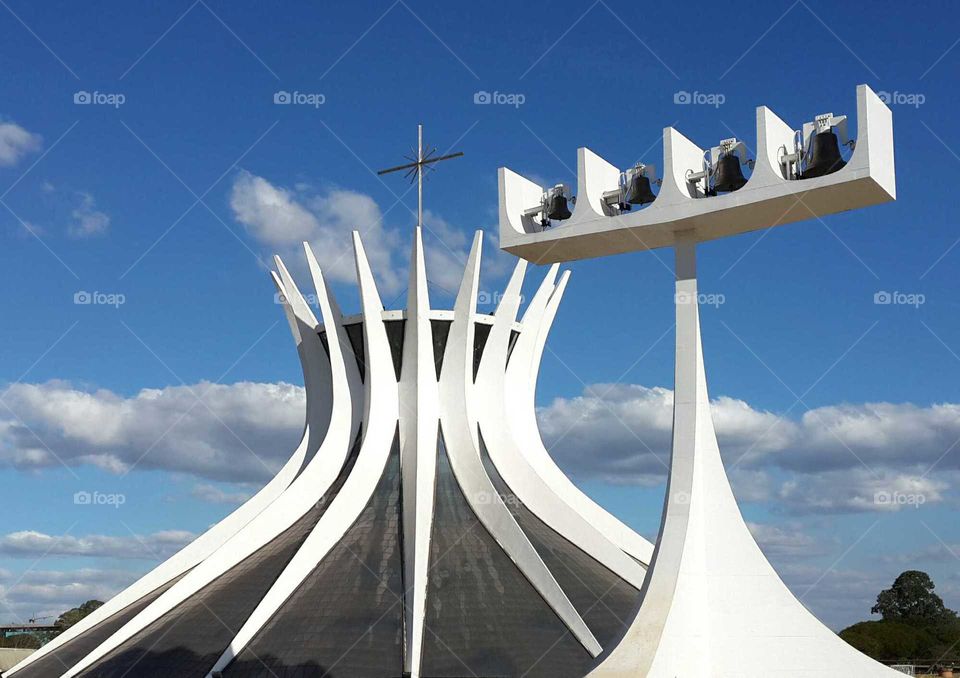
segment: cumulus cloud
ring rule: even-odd
[[[610,482],[624,483],[657,484],[664,480],[668,463],[672,430],[673,393],[670,389],[629,384],[595,384],[586,387],[581,395],[571,398],[558,398],[538,412],[542,434],[551,451],[566,468],[580,475],[591,475]],[[783,448],[793,437],[796,425],[771,413],[756,410],[741,400],[723,397],[713,401],[713,413],[721,448],[728,459],[738,459],[745,455],[749,457]]]
[[[106,232],[110,224],[110,217],[105,213],[97,209],[94,197],[89,192],[78,192],[77,196],[79,200],[78,206],[71,211],[72,221],[68,227],[68,235],[77,238],[84,238],[102,235]]]
[[[799,473],[784,482],[780,489],[778,506],[783,510],[796,513],[846,513],[870,511],[890,512],[918,508],[924,505],[942,503],[946,498],[946,491],[951,485],[942,478],[930,478],[920,470],[897,470],[878,466],[871,468],[859,468],[811,473]],[[906,459],[901,464],[908,469],[914,468]],[[949,477],[955,480],[957,475],[950,472]]]
[[[948,488],[957,475],[960,455],[948,453],[960,438],[960,405],[939,404],[924,408],[911,404],[872,403],[821,407],[793,420],[754,408],[742,400],[721,396],[711,403],[719,441],[734,486],[742,500],[763,501],[775,499],[779,510],[795,513],[826,513],[899,510],[946,501]],[[538,412],[543,437],[558,462],[572,474],[617,483],[658,484],[664,481],[670,452],[673,394],[670,389],[621,384],[597,384],[586,387],[580,396],[556,399]],[[788,478],[777,481],[771,471]],[[936,463],[937,473],[928,473]]]
[[[928,465],[938,462],[944,467],[960,468],[960,454],[950,454],[960,440],[960,404],[947,403],[921,407],[911,404],[867,403],[859,405],[848,404],[816,408],[804,414],[801,420],[796,455],[784,455],[777,461],[781,466],[802,470],[808,468],[840,468],[861,465],[859,458],[868,465],[900,462],[910,458],[914,463]]]
[[[189,531],[177,530],[160,531],[147,535],[114,536],[110,535],[89,535],[85,536],[61,535],[51,535],[36,531],[28,530],[10,533],[0,536],[0,555],[19,558],[84,557],[155,560],[168,558],[193,540],[197,536]]]
[[[938,541],[926,547],[898,553],[887,553],[880,558],[886,563],[891,563],[899,565],[926,564],[944,561],[951,563],[955,561],[960,561],[960,543],[950,544]],[[960,580],[960,570],[951,574],[951,579]]]
[[[325,274],[333,280],[352,283],[356,279],[351,232],[356,230],[361,233],[365,251],[384,295],[395,295],[406,286],[409,254],[411,244],[409,231],[387,226],[381,209],[374,199],[360,192],[334,187],[318,191],[309,184],[298,184],[292,188],[277,186],[265,178],[243,171],[236,176],[230,193],[230,204],[235,218],[261,243],[283,257],[287,266],[297,266],[302,257],[300,246],[305,240],[310,243]],[[443,289],[454,292],[459,285],[471,240],[471,234],[450,224],[437,214],[427,210],[424,215],[425,235],[425,252],[430,280]],[[507,269],[506,257],[494,245],[484,258],[484,275],[490,277],[502,275]]]
[[[301,386],[240,382],[230,385],[201,384],[143,390],[127,398],[107,390],[87,390],[62,382],[10,385],[0,395],[13,414],[0,411],[0,463],[26,469],[89,464],[117,474],[136,468],[182,472],[210,481],[259,484],[270,478],[292,452],[302,430],[305,396]],[[734,489],[741,501],[769,503],[774,510],[791,514],[817,514],[900,511],[949,501],[951,488],[960,478],[958,455],[944,454],[960,435],[960,417],[953,419],[954,405],[871,404],[823,407],[795,419],[784,419],[734,398],[720,397],[712,403],[719,441]],[[669,389],[627,384],[594,384],[573,398],[557,398],[537,412],[544,440],[559,464],[574,477],[624,484],[659,485],[665,480],[670,454],[673,394]],[[248,488],[227,488],[209,482],[196,484],[190,492],[194,498],[212,503],[237,504],[247,498]]]
[[[935,544],[876,557],[870,571],[842,570],[829,564],[853,543],[822,528],[844,513],[904,511],[947,502],[960,478],[957,455],[947,453],[954,441],[956,405],[869,404],[828,406],[796,418],[784,419],[735,398],[717,398],[713,403],[718,435],[733,486],[741,502],[762,502],[768,514],[786,514],[786,520],[747,524],[791,590],[836,630],[865,617],[875,597],[905,566],[952,562],[960,547]],[[0,409],[0,462],[27,469],[58,466],[57,455],[70,465],[91,465],[117,473],[133,468],[178,471],[203,480],[187,486],[193,499],[220,504],[237,504],[247,498],[250,485],[229,486],[223,482],[259,484],[271,476],[293,450],[303,428],[304,389],[286,384],[235,383],[146,389],[131,396],[80,388],[65,382],[9,385],[0,396],[17,416]],[[545,441],[560,464],[576,478],[651,485],[663,483],[669,459],[673,396],[669,389],[628,384],[594,384],[575,397],[555,399],[538,412]],[[0,534],[0,554],[7,569],[40,558],[111,558],[135,571],[170,556],[195,537],[187,531],[164,531],[141,535],[54,535],[28,530]],[[22,580],[6,569],[0,569],[0,616],[25,618],[36,613],[57,614],[90,598],[106,599],[137,577],[120,569],[28,573]]]
[[[39,151],[42,146],[42,137],[27,130],[13,122],[0,120],[0,167],[13,167],[25,156],[31,153]]]
[[[63,612],[91,599],[105,601],[134,581],[140,574],[125,570],[109,569],[81,568],[67,571],[28,570],[19,576],[0,576],[0,619],[12,623],[21,623],[27,619],[37,617],[51,617],[46,621],[51,622]]]
[[[749,529],[767,557],[772,559],[787,558],[791,559],[821,556],[829,552],[827,546],[802,530],[799,526],[793,525],[781,526],[748,522]]]
[[[473,240],[473,234],[456,228],[440,216],[430,210],[424,210],[424,252],[427,271],[430,282],[450,293],[455,295],[460,285],[466,260]],[[516,262],[515,258],[501,251],[495,238],[486,232],[481,252],[481,273],[483,281],[492,281],[500,278],[511,271]],[[500,299],[497,294],[489,294],[490,299]]]
[[[198,484],[191,490],[191,495],[195,498],[205,502],[217,504],[239,504],[247,500],[251,495],[246,492],[230,492],[216,486],[209,484]]]
[[[366,254],[384,292],[391,293],[403,288],[403,279],[392,260],[399,243],[398,233],[384,229],[382,214],[376,202],[368,196],[349,190],[332,188],[322,193],[313,193],[306,185],[297,190],[276,186],[266,179],[247,172],[240,172],[232,185],[230,204],[236,218],[259,241],[286,258],[300,260],[300,244],[305,241],[310,243],[325,274],[335,281],[351,282],[355,280],[355,267],[352,251],[351,231],[358,230],[363,235]]]
[[[64,382],[49,382],[41,384],[14,384],[0,392],[0,396],[12,414],[0,410],[0,460],[19,468],[34,468],[88,464],[119,474],[132,468],[180,471],[215,480],[262,482],[271,476],[292,453],[302,431],[305,403],[304,389],[284,383],[266,384],[242,382],[230,385],[203,383],[159,389],[145,389],[128,398],[107,390],[85,391]]]

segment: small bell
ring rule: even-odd
[[[545,215],[548,220],[564,220],[571,217],[571,213],[568,207],[567,199],[561,190],[556,190],[550,193],[546,204]]]
[[[624,201],[629,204],[636,205],[642,205],[650,203],[654,201],[656,197],[652,191],[650,179],[640,171],[634,171],[627,185],[624,197]]]
[[[747,182],[741,170],[739,157],[733,153],[726,153],[719,158],[713,188],[714,192],[730,192],[735,191],[743,187]]]
[[[810,158],[800,176],[801,179],[820,177],[837,171],[844,167],[846,163],[841,157],[837,135],[829,129],[815,135],[812,140]]]

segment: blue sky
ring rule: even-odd
[[[753,145],[755,106],[765,104],[795,126],[824,111],[854,116],[857,83],[891,94],[895,128],[898,202],[700,246],[700,288],[725,300],[702,314],[708,372],[729,464],[750,452],[731,476],[760,541],[795,592],[834,628],[866,617],[875,593],[906,567],[929,570],[950,604],[960,606],[956,506],[960,428],[960,317],[955,283],[960,250],[952,196],[960,169],[958,12],[953,3],[761,2],[645,5],[614,3],[228,3],[217,0],[131,5],[103,0],[78,6],[5,0],[0,10],[0,224],[3,334],[0,355],[0,479],[4,492],[5,529],[0,537],[0,618],[22,618],[108,595],[226,512],[265,479],[252,451],[276,467],[301,433],[300,392],[277,384],[302,384],[298,361],[264,266],[302,233],[334,254],[347,246],[349,228],[363,229],[381,257],[385,300],[400,296],[416,198],[399,176],[379,180],[372,171],[402,161],[423,121],[429,144],[466,152],[429,178],[426,191],[437,305],[447,304],[469,233],[481,227],[496,237],[496,169],[503,165],[546,182],[575,182],[576,148],[587,146],[622,168],[640,159],[662,165],[661,129],[671,123],[704,148],[734,134]],[[597,425],[556,441],[556,456],[595,497],[650,537],[659,523],[663,467],[637,447],[637,437],[664,454],[670,433],[650,422],[673,378],[671,255],[663,250],[576,263],[541,373],[539,396],[548,442],[564,412],[594,407]],[[871,504],[876,491],[923,496],[923,506],[893,511]],[[77,491],[124,495],[121,507],[74,505]],[[635,474],[617,477],[609,469],[610,449],[635,454]],[[502,285],[510,259],[489,249],[488,289]],[[521,105],[474,104],[478,91],[523,95]],[[677,92],[719,95],[720,106],[675,104]],[[876,293],[922,295],[922,305],[874,304]],[[313,95],[318,105],[275,105],[278,90]],[[334,286],[348,312],[356,309],[356,293],[344,273]],[[74,303],[82,292],[123,300],[121,305]],[[76,104],[77,93],[88,93],[102,103]]]

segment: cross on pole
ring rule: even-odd
[[[418,123],[418,143],[416,157],[404,156],[412,162],[406,164],[385,169],[377,172],[378,176],[402,170],[407,170],[405,177],[414,176],[418,183],[418,227],[423,227],[423,171],[430,165],[438,162],[463,156],[462,151],[437,157],[430,157],[436,152],[436,148],[431,149],[425,155],[423,148],[423,125]]]

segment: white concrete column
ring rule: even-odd
[[[758,676],[771,672],[795,678],[832,678],[839,675],[877,678],[897,675],[893,671],[856,651],[815,618],[789,591],[757,545],[741,515],[722,462],[711,415],[703,359],[698,307],[694,232],[676,233],[676,356],[672,456],[660,532],[635,619],[625,635],[590,674],[591,678],[648,678]]]
[[[413,678],[419,678],[422,658],[435,493],[439,423],[439,399],[430,315],[430,307],[421,228],[417,227],[411,261],[401,377],[399,382],[400,400],[399,422],[401,453],[403,536],[404,558],[403,577],[404,595],[405,671]]]

